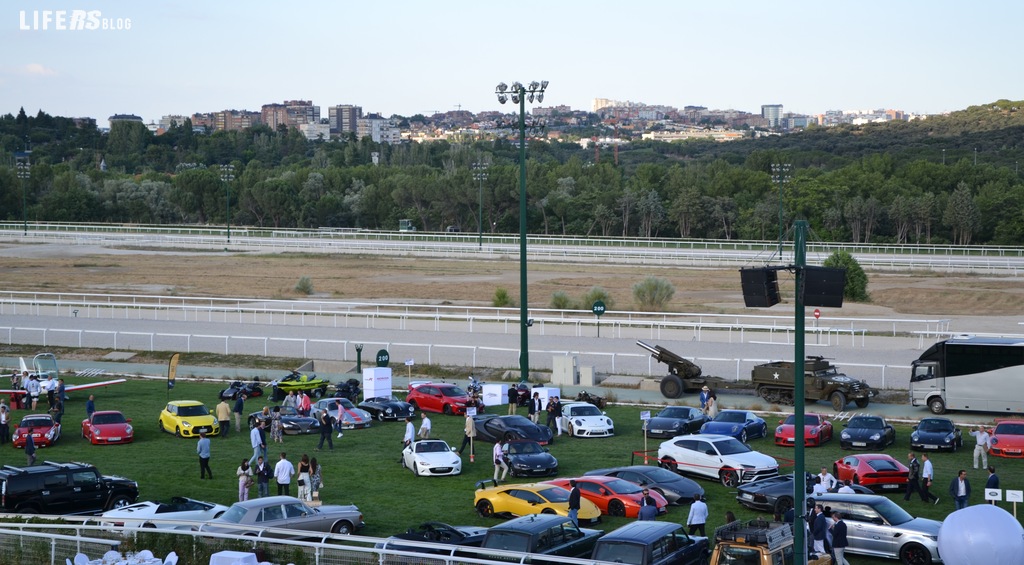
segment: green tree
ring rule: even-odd
[[[870,302],[870,296],[867,291],[868,281],[867,276],[857,260],[849,253],[845,251],[835,251],[823,263],[824,267],[845,269],[845,280],[844,297],[849,300],[856,302]]]
[[[948,200],[943,216],[943,222],[952,229],[954,244],[969,245],[973,235],[980,223],[980,213],[970,189],[966,183],[961,180]]]

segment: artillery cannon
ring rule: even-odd
[[[650,352],[651,356],[659,362],[668,365],[670,373],[660,380],[660,392],[667,398],[675,399],[681,397],[683,392],[698,390],[706,384],[706,379],[702,378],[702,371],[701,367],[665,348],[657,345],[653,346],[641,340],[637,340],[636,344]]]

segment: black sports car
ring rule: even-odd
[[[651,465],[634,465],[628,466],[593,470],[585,473],[585,475],[599,475],[616,477],[654,490],[663,495],[670,504],[687,504],[692,503],[695,494],[704,496],[704,489],[696,482],[691,479],[684,477],[663,468]]]
[[[391,536],[376,545],[376,547],[389,549],[432,554],[449,554],[449,551],[418,545],[405,545],[401,541],[426,542],[462,546],[479,547],[482,543],[488,528],[475,526],[453,526],[440,522],[427,522],[410,528],[404,533]]]
[[[542,444],[554,443],[551,429],[534,423],[524,416],[514,415],[501,416],[492,414],[484,414],[473,417],[477,441],[482,441],[494,443],[500,440],[530,439]]]
[[[394,395],[382,396],[367,399],[357,405],[358,407],[368,412],[375,418],[381,421],[390,420],[401,420],[407,417],[411,417],[415,416],[415,408],[410,404],[400,400]]]
[[[531,440],[514,440],[507,443],[507,457],[510,473],[514,476],[530,477],[556,475],[558,471],[558,460],[550,454],[548,450],[535,441]]]
[[[281,414],[282,432],[287,435],[294,435],[319,433],[320,429],[318,421],[312,417],[301,416],[295,408],[290,406],[270,407],[271,412],[278,408]],[[266,419],[262,411],[251,413],[248,418],[249,428],[255,427],[259,421]],[[266,432],[269,434],[270,430],[270,421],[267,420]]]
[[[855,416],[845,423],[840,436],[840,444],[842,449],[851,449],[855,448],[876,449],[880,450],[891,444],[895,443],[896,433],[894,428],[887,423],[885,419],[879,416]]]
[[[698,408],[683,406],[670,406],[665,408],[647,422],[646,431],[648,437],[657,438],[671,438],[683,434],[697,433],[709,418]]]
[[[962,432],[952,421],[946,418],[929,417],[923,419],[914,427],[911,436],[911,448],[925,450],[940,450],[947,449],[951,451],[956,451],[963,445]]]
[[[222,390],[219,394],[219,400],[235,400],[240,393],[244,393],[248,398],[259,397],[263,395],[263,391],[257,376],[252,382],[245,383],[240,381],[233,381],[229,388]]]
[[[789,509],[793,507],[793,486],[794,478],[793,474],[787,474],[743,484],[738,487],[737,501],[749,508],[762,512],[768,512],[781,516]],[[813,491],[815,475],[808,472],[805,476],[806,493],[809,498]],[[851,486],[857,494],[873,494],[872,490],[859,484],[855,484]]]

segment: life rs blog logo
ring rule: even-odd
[[[19,14],[19,30],[24,31],[123,31],[131,29],[132,23],[130,18],[106,17],[98,10],[23,10]]]

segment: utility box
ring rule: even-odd
[[[592,387],[597,385],[593,366],[581,366],[579,369],[579,385],[585,387]]]
[[[551,380],[552,385],[574,386],[579,384],[579,376],[577,368],[578,360],[576,356],[557,356],[553,358],[553,368]]]
[[[373,398],[379,396],[390,396],[392,393],[392,371],[390,367],[367,367],[363,369],[363,386],[364,398]]]
[[[498,406],[507,404],[507,392],[510,385],[502,384],[483,384],[482,389],[482,400],[485,406]]]

